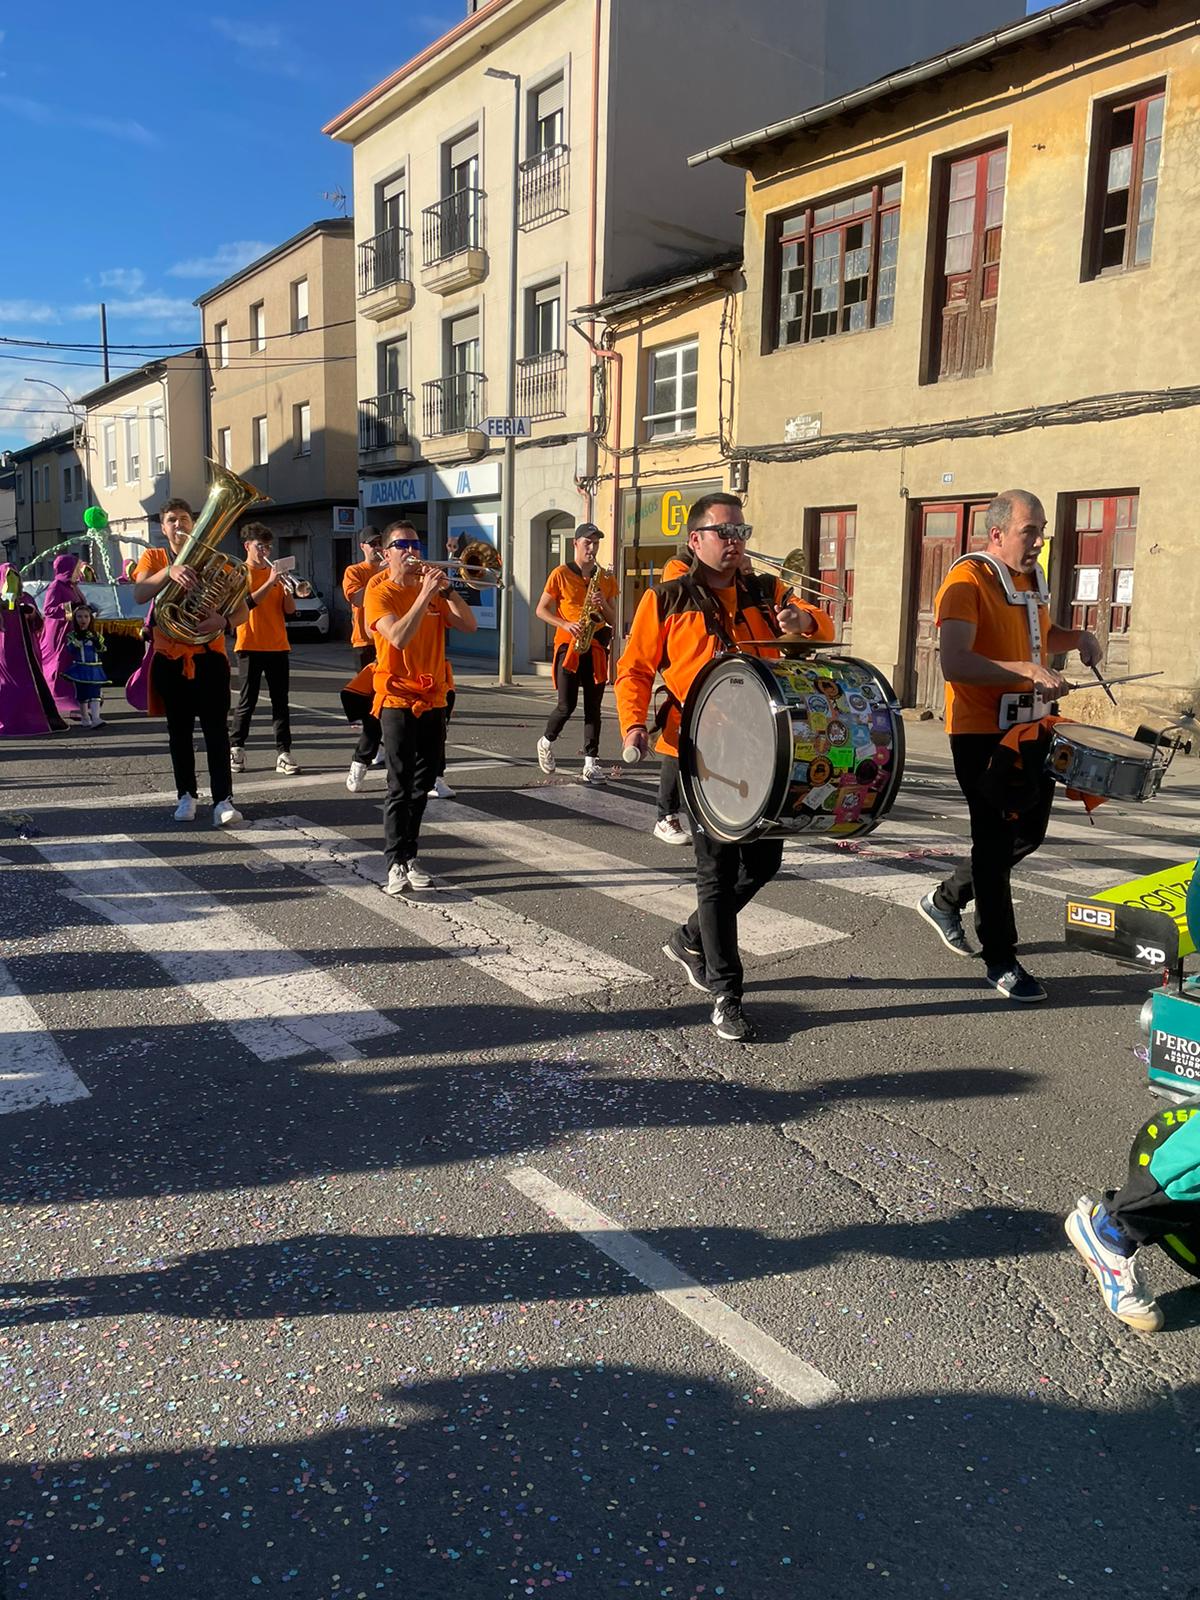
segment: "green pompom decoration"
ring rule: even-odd
[[[90,506],[83,512],[83,523],[90,531],[101,532],[107,529],[109,523],[109,519],[106,512],[100,506]]]

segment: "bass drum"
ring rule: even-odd
[[[683,709],[679,746],[681,787],[691,816],[711,838],[726,842],[816,834],[847,838],[870,833],[890,809],[903,773],[905,732],[891,684],[872,666],[860,660],[830,656],[766,660],[738,652],[718,657],[697,674]]]

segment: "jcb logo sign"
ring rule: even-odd
[[[1116,925],[1115,912],[1110,909],[1072,902],[1068,902],[1067,911],[1068,924],[1089,928],[1099,931],[1111,932],[1115,931]]]

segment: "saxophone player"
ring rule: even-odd
[[[165,715],[178,803],[174,820],[187,823],[196,819],[197,781],[193,735],[198,720],[206,751],[215,826],[229,826],[243,819],[232,803],[231,755],[227,723],[231,704],[230,669],[225,647],[225,628],[240,626],[249,614],[243,603],[228,618],[216,614],[198,620],[203,628],[220,629],[206,646],[181,643],[155,625],[152,629],[152,658],[148,694],[148,710],[151,715]],[[177,561],[193,530],[195,518],[188,502],[178,498],[169,500],[158,515],[169,550],[154,547],[145,551],[131,573],[134,599],[140,605],[154,600],[169,580],[190,593],[201,583],[197,572]]]
[[[615,623],[616,579],[599,568],[597,560],[602,533],[594,523],[583,523],[574,531],[574,559],[552,570],[536,609],[537,618],[555,628],[553,670],[558,701],[536,746],[540,770],[550,774],[557,768],[553,745],[576,708],[581,687],[584,699],[584,781],[595,783],[604,781],[599,758],[602,698],[608,675],[608,652]]]

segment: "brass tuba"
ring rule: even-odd
[[[246,600],[249,586],[245,563],[223,553],[218,546],[240,515],[252,505],[268,502],[270,498],[217,462],[209,460],[212,475],[208,495],[186,543],[170,564],[187,566],[199,576],[200,584],[190,591],[169,578],[160,589],[154,603],[154,623],[170,637],[188,645],[201,646],[210,643],[220,631],[201,631],[199,621],[215,611],[227,619]]]

